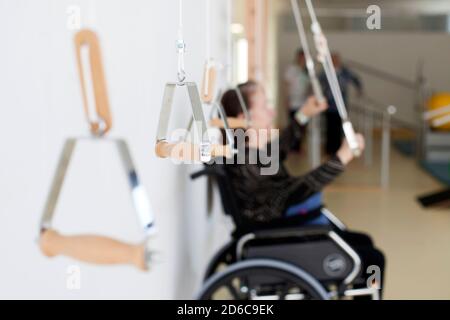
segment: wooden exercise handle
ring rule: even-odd
[[[80,79],[84,108],[86,116],[90,124],[90,128],[93,135],[104,135],[112,128],[112,118],[110,110],[106,84],[105,80],[100,47],[97,35],[93,31],[86,29],[77,32],[74,38],[76,53],[78,68]],[[82,51],[83,47],[89,47],[89,54],[90,74],[92,81],[94,98],[95,100],[95,111],[102,122],[90,120],[88,95],[86,85],[86,77],[89,76],[84,74]]]
[[[203,76],[203,79],[201,87],[201,93],[200,95],[203,102],[207,104],[212,102],[214,99],[214,94],[216,85],[217,75],[217,71],[216,67],[212,62],[208,61],[207,61],[205,65]]]
[[[232,117],[227,117],[227,121],[230,129],[232,129],[247,128],[247,124],[245,119],[238,118]],[[214,118],[209,121],[210,126],[218,128],[224,128],[224,123],[222,119],[218,118]]]
[[[170,158],[175,160],[184,161],[200,161],[200,148],[198,145],[187,142],[171,143],[164,141],[158,141],[155,147],[155,151],[156,155],[160,158]],[[225,157],[230,158],[232,154],[231,148],[227,145],[223,145],[213,144],[211,147],[211,157]]]
[[[60,234],[54,230],[47,229],[42,232],[39,243],[41,250],[46,257],[65,256],[81,261],[94,264],[108,265],[125,264],[131,264],[143,271],[147,270],[147,265],[145,257],[145,244],[137,245],[128,244],[106,237],[91,235],[66,236]]]

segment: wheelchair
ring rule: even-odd
[[[271,223],[270,229],[263,224],[248,221],[240,212],[224,164],[205,165],[204,169],[191,175],[192,180],[205,176],[215,181],[218,187],[224,212],[232,218],[235,228],[230,241],[215,254],[208,266],[205,273],[202,286],[197,296],[198,300],[329,300],[352,299],[358,297],[375,300],[380,300],[378,287],[367,287],[365,279],[361,276],[363,271],[360,257],[339,235],[339,230],[345,230],[345,225],[325,207],[317,209],[332,223],[328,226],[305,226],[295,227],[297,217],[284,218]]]

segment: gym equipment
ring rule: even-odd
[[[323,66],[325,74],[333,95],[338,111],[343,123],[342,127],[347,141],[355,156],[359,157],[361,153],[352,124],[349,118],[338,80],[335,68],[331,56],[327,40],[323,32],[320,24],[318,20],[311,0],[305,0],[312,22],[311,29],[313,34],[319,61]]]
[[[336,230],[345,230],[345,226],[326,208],[318,208],[331,222],[332,226],[315,226],[291,227],[299,224],[298,217],[285,218],[271,223],[270,230],[266,225],[248,221],[240,212],[225,166],[220,164],[206,165],[204,169],[190,176],[193,180],[205,175],[214,177],[218,184],[224,212],[233,219],[235,226],[231,241],[222,248],[213,258],[206,271],[203,285],[197,296],[198,299],[272,300],[343,299],[359,296],[368,296],[376,300],[380,298],[377,286],[368,288],[361,275],[361,260],[357,253],[339,236]]]
[[[112,122],[102,64],[99,42],[96,34],[92,30],[85,29],[78,32],[75,36],[75,45],[85,113],[90,127],[91,137],[83,138],[70,138],[66,140],[60,158],[46,202],[40,224],[40,234],[39,243],[42,253],[49,258],[61,255],[66,256],[89,263],[106,265],[119,264],[130,264],[142,270],[147,270],[152,259],[153,254],[147,246],[148,239],[155,233],[154,219],[144,187],[141,183],[127,144],[124,139],[103,138],[105,134],[111,129]],[[134,208],[139,219],[145,239],[139,244],[129,244],[106,237],[91,235],[66,236],[53,229],[52,222],[60,192],[62,188],[67,170],[77,143],[84,140],[94,140],[99,143],[112,143],[116,146],[129,182]],[[93,99],[88,90],[88,73],[92,76],[91,80],[93,92]],[[88,64],[84,63],[84,52],[89,54]],[[95,102],[95,108],[90,105],[91,101]]]
[[[430,127],[435,130],[450,131],[450,93],[440,93],[438,94],[434,94],[426,103],[427,108],[429,112],[425,112],[425,120],[430,121]]]
[[[223,156],[231,156],[231,151],[228,146],[216,145],[211,144],[209,140],[206,123],[202,108],[202,105],[196,84],[192,82],[186,83],[182,82],[180,83],[167,83],[164,94],[163,103],[160,114],[155,151],[157,156],[161,158],[170,158],[174,160],[185,161],[194,161],[209,162],[212,157]],[[170,116],[175,89],[179,87],[185,87],[188,92],[192,109],[193,118],[196,126],[198,135],[202,141],[200,145],[184,141],[175,143],[169,143],[167,137]]]
[[[417,199],[422,206],[426,208],[450,208],[450,188],[445,190],[440,190],[440,191],[420,196]],[[445,162],[426,162],[422,163],[422,167],[430,174],[441,182],[446,185],[450,185],[450,161]]]
[[[428,100],[426,104],[428,111],[425,112],[423,117],[426,122],[424,126],[423,144],[424,152],[424,161],[427,163],[446,163],[450,161],[450,135],[449,131],[450,127],[450,94],[446,93],[440,93],[434,95]]]
[[[297,27],[300,42],[305,55],[306,65],[313,92],[318,102],[323,103],[325,100],[321,86],[316,74],[314,61],[312,57],[306,35],[305,29],[303,23],[299,6],[297,0],[291,0],[291,5]],[[310,149],[312,153],[311,160],[313,167],[320,165],[321,157],[321,139],[320,135],[321,131],[320,126],[320,117],[314,117],[311,121],[311,128],[310,132],[311,136]]]
[[[177,43],[178,61],[178,82],[166,84],[159,119],[155,149],[156,155],[161,158],[169,158],[180,161],[194,161],[209,162],[213,157],[224,156],[231,156],[231,151],[228,146],[216,145],[211,144],[207,130],[208,129],[202,107],[201,98],[196,83],[192,82],[185,82],[186,77],[184,58],[186,45],[183,38],[183,0],[179,0],[179,27]],[[192,115],[200,142],[199,144],[195,144],[185,141],[171,143],[168,139],[168,130],[171,111],[176,88],[186,88],[188,93],[192,111]],[[206,99],[209,99],[210,86],[208,87]]]
[[[423,207],[428,208],[432,207],[443,208],[450,208],[450,189],[445,189],[447,190],[440,191],[436,193],[429,194],[422,196],[418,197],[418,201],[420,202]]]

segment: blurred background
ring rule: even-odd
[[[3,228],[0,238],[0,298],[84,299],[88,298],[123,299],[155,299],[192,298],[199,287],[204,270],[212,254],[229,238],[230,222],[223,216],[218,193],[214,193],[213,209],[207,214],[207,181],[190,181],[189,174],[200,167],[196,165],[178,165],[156,158],[154,151],[155,136],[165,83],[177,80],[176,42],[178,25],[178,1],[110,0],[0,0],[0,37],[2,41],[0,57],[0,144],[2,151],[0,170],[0,222]],[[418,198],[444,190],[450,183],[450,69],[448,61],[450,50],[450,2],[443,0],[315,0],[314,4],[331,49],[361,85],[349,87],[348,107],[355,127],[367,137],[367,150],[338,181],[325,190],[326,205],[351,228],[370,233],[387,256],[386,299],[450,299],[450,219],[447,196],[439,196],[429,203],[421,203]],[[151,245],[160,253],[158,260],[147,274],[129,267],[98,267],[63,258],[48,259],[41,254],[38,247],[39,221],[63,143],[68,137],[89,136],[89,130],[84,115],[73,40],[77,28],[72,26],[74,8],[80,19],[80,27],[93,29],[99,36],[114,125],[110,136],[127,139],[156,217],[158,232]],[[288,120],[287,69],[298,62],[297,55],[300,44],[289,0],[232,0],[231,25],[227,17],[227,0],[214,0],[211,9],[211,54],[226,67],[228,44],[231,38],[232,59],[231,74],[234,84],[253,79],[263,83],[277,114],[277,126],[284,127]],[[66,178],[54,220],[56,227],[68,233],[93,232],[138,242],[140,235],[134,215],[126,179],[120,167],[120,161],[112,145],[86,141],[78,147]],[[203,0],[184,0],[184,36],[187,44],[186,67],[188,80],[201,82],[207,44],[205,22],[206,9]],[[313,154],[324,150],[307,139],[302,149],[290,156],[288,162],[291,173],[302,174],[315,166]],[[172,126],[184,127],[190,115],[186,100],[176,97]],[[67,285],[73,265],[80,270],[81,288],[71,290]],[[381,28],[369,29],[367,22],[379,8]],[[302,12],[309,35],[310,20],[300,0]],[[326,127],[322,121],[321,136],[325,139]]]

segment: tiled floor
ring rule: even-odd
[[[379,186],[379,162],[376,158],[374,167],[367,167],[359,160],[352,163],[346,172],[332,185],[325,190],[325,201],[330,210],[346,223],[349,228],[371,234],[377,245],[386,254],[387,263],[385,299],[450,299],[450,210],[423,210],[415,200],[417,195],[438,190],[443,187],[418,167],[413,158],[408,158],[393,150],[391,161],[391,186],[383,191]],[[305,157],[295,155],[289,158],[288,166],[292,173],[298,174],[305,170]]]

